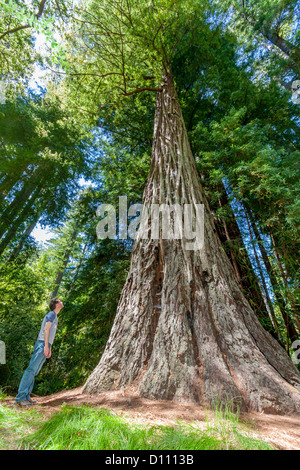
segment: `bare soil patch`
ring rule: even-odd
[[[147,425],[175,425],[179,422],[196,423],[199,428],[205,430],[208,422],[213,423],[214,419],[214,413],[194,403],[182,403],[160,400],[151,400],[140,397],[133,389],[127,389],[107,392],[95,395],[82,393],[82,387],[71,390],[66,390],[47,396],[33,396],[37,407],[43,407],[46,415],[50,415],[64,404],[77,406],[82,404],[109,409],[117,415],[127,418],[136,423]],[[300,450],[300,416],[275,415],[250,412],[252,413],[241,413],[240,418],[251,430],[251,436],[261,439],[281,450]],[[14,406],[14,399],[6,398],[3,403]]]

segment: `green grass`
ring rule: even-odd
[[[250,436],[250,430],[239,422],[238,415],[216,411],[214,423],[206,422],[206,430],[200,430],[198,422],[188,424],[179,422],[174,426],[145,426],[134,424],[127,419],[119,417],[104,409],[94,408],[87,406],[64,406],[46,421],[42,409],[34,408],[25,410],[7,407],[0,405],[0,449],[72,450],[215,450],[227,449],[252,450],[264,450],[273,449],[267,444]]]
[[[17,411],[11,408],[2,406],[0,402],[0,450],[8,450],[21,449],[22,447],[21,438],[32,433],[41,425],[43,418],[40,413],[33,409],[27,410],[23,410],[21,409]]]

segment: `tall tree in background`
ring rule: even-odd
[[[142,202],[149,206],[154,203],[176,204],[205,204],[204,248],[192,252],[186,249],[187,239],[165,240],[160,235],[158,240],[137,238],[132,251],[130,271],[120,299],[114,324],[105,350],[98,365],[89,378],[84,388],[85,392],[95,392],[134,384],[142,396],[181,400],[186,399],[209,403],[219,400],[233,403],[244,409],[291,413],[300,411],[300,379],[298,371],[282,348],[261,326],[242,293],[232,266],[219,241],[207,201],[200,183],[175,88],[171,67],[172,60],[180,49],[200,40],[201,28],[205,28],[204,13],[199,2],[136,2],[119,1],[89,2],[87,9],[79,11],[82,28],[81,41],[68,34],[86,58],[86,66],[78,54],[74,59],[73,70],[70,77],[75,86],[80,79],[81,93],[77,98],[78,106],[88,106],[89,111],[97,111],[105,106],[109,109],[120,99],[146,90],[157,92],[151,167]]]
[[[235,30],[240,38],[241,47],[245,49],[251,44],[250,49],[255,50],[257,59],[264,65],[260,67],[260,73],[264,74],[267,70],[272,72],[273,77],[276,77],[283,86],[290,89],[294,80],[299,79],[300,75],[300,45],[299,24],[300,13],[299,2],[296,0],[260,0],[256,1],[248,0],[231,0],[220,2],[217,0],[212,1],[227,16],[230,11],[230,22],[231,28]]]

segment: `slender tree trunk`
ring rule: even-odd
[[[6,235],[1,239],[0,246],[0,256],[6,248],[8,244],[12,241],[18,231],[19,227],[23,224],[27,217],[31,216],[33,211],[32,210],[35,201],[38,197],[42,189],[43,183],[44,182],[40,182],[40,183],[35,189],[31,195],[31,197],[19,215],[16,220],[13,220],[11,225],[8,229]]]
[[[300,71],[300,48],[293,44],[287,39],[280,36],[276,30],[267,28],[262,25],[257,29],[264,37],[274,45],[281,51],[283,52],[286,57],[290,59],[290,63],[296,73],[299,75]],[[248,16],[245,10],[244,10],[243,15],[244,19],[253,27],[257,27],[258,21]],[[244,9],[244,4],[242,8]]]
[[[35,191],[35,189],[39,183],[39,177],[42,169],[38,168],[29,180],[25,181],[23,187],[17,194],[14,199],[10,204],[5,210],[1,216],[0,223],[0,238],[4,235],[9,228],[13,221],[18,215],[22,210],[27,203],[31,196]]]
[[[220,208],[226,206],[230,211],[231,216],[227,222],[223,219],[216,226],[218,234],[223,245],[229,245],[230,253],[228,253],[230,259],[233,265],[242,290],[258,318],[262,321],[265,328],[281,343],[280,336],[276,327],[276,321],[271,302],[266,302],[267,298],[262,288],[254,271],[241,235],[239,228],[227,197],[225,189],[219,201]]]
[[[255,241],[252,234],[253,227],[252,227],[246,211],[245,212],[246,218],[249,232],[251,241],[252,243],[254,254],[256,262],[257,268],[260,274],[263,291],[266,299],[266,304],[270,313],[270,317],[273,324],[276,325],[276,330],[279,340],[280,336],[278,325],[273,307],[273,306],[266,283],[265,278],[257,252],[255,245]],[[286,348],[288,353],[289,351],[289,343],[288,340],[286,346],[284,344],[283,347],[287,347]]]
[[[5,175],[5,176],[0,183],[0,195],[1,199],[6,197],[10,191],[19,179],[19,175],[18,174],[14,174],[12,175]]]
[[[19,255],[23,247],[25,240],[29,237],[36,226],[37,223],[42,213],[43,212],[40,212],[35,215],[33,220],[29,224],[24,232],[21,237],[20,241],[11,253],[5,264],[7,264],[16,259]]]
[[[65,272],[72,252],[72,250],[78,234],[78,229],[77,229],[75,230],[74,230],[71,236],[70,244],[67,250],[65,251],[63,259],[61,268],[60,269],[57,273],[55,281],[55,285],[54,290],[50,293],[50,298],[52,298],[56,297],[63,278]]]
[[[283,268],[275,241],[273,233],[271,231],[271,237],[277,261],[282,277],[286,290],[286,295],[289,302],[290,302],[291,308],[295,316],[297,326],[298,324],[299,326],[299,311],[296,306],[290,294],[290,289],[288,284],[288,280]],[[295,329],[295,328],[290,319],[289,320],[289,321],[291,325],[291,337],[292,341],[293,341],[299,338],[299,335]]]
[[[63,268],[57,274],[55,281],[55,287],[53,291],[50,294],[49,299],[54,298],[56,297],[60,286],[63,278],[63,276],[67,266],[70,254],[68,257],[64,259]]]
[[[273,290],[287,330],[287,338],[291,340],[292,342],[298,339],[299,335],[291,319],[289,314],[288,307],[280,291],[277,280],[267,254],[264,244],[250,210],[249,208],[245,208],[245,212],[248,213],[255,236],[256,239],[259,245],[259,248],[267,271],[273,288]],[[283,281],[287,288],[286,279],[284,273],[282,269],[280,269]],[[278,261],[277,252],[274,246],[277,261]],[[287,344],[287,349],[289,349],[289,344]],[[274,244],[274,240],[271,235],[273,242]]]
[[[241,288],[242,289],[243,289],[243,285],[241,276],[238,264],[233,248],[231,244],[232,241],[230,237],[229,232],[226,221],[223,218],[221,219],[225,235],[225,239],[229,246],[230,256],[231,261],[235,271],[237,279]],[[222,205],[219,197],[218,203],[219,201],[219,206],[222,207]]]
[[[292,44],[286,39],[283,38],[273,31],[268,31],[262,30],[262,34],[273,44],[279,48],[289,59],[291,65],[294,70],[299,77],[300,74],[300,48]]]
[[[34,168],[29,168],[29,162],[22,164],[21,161],[16,169],[15,165],[8,174],[5,174],[0,183],[0,197],[4,198],[8,195],[17,182],[19,182],[28,177],[34,172]]]
[[[294,63],[297,65],[298,69],[300,68],[299,60],[300,54],[299,48],[291,43],[286,39],[280,36],[274,31],[270,31],[262,28],[261,32],[267,39],[281,50],[287,56],[295,55],[297,62]]]
[[[207,405],[217,402],[230,403],[240,409],[280,413],[300,413],[300,375],[287,354],[274,338],[263,328],[242,293],[232,266],[218,238],[198,176],[172,78],[171,73],[164,78],[162,91],[157,94],[152,160],[148,182],[144,194],[143,202],[147,207],[151,204],[205,204],[204,248],[197,250],[186,250],[186,238],[169,240],[161,238],[157,240],[137,238],[132,249],[130,270],[119,302],[115,319],[107,345],[99,363],[85,383],[84,392],[95,393],[131,385],[144,397],[182,401],[195,401]]]
[[[87,249],[90,242],[89,238],[88,238],[81,253],[80,260],[77,266],[75,274],[73,278],[72,283],[68,291],[68,297],[70,294],[73,290],[79,274],[85,255]]]

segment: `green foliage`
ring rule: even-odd
[[[67,14],[72,2],[64,0],[47,1],[41,0],[29,0],[25,2],[21,0],[0,0],[0,69],[0,79],[4,80],[8,88],[14,89],[18,84],[11,82],[19,79],[20,75],[24,79],[28,79],[33,70],[34,64],[43,60],[41,55],[37,53],[34,47],[34,43],[37,38],[43,36],[51,48],[62,54],[64,49],[57,40],[63,21],[67,22]]]
[[[225,15],[229,9],[230,13],[229,19],[226,14],[227,23],[233,31],[234,30],[239,41],[243,52],[254,58],[256,70],[260,76],[268,80],[268,76],[283,84],[286,87],[290,89],[292,79],[297,79],[300,75],[300,47],[299,24],[299,2],[296,0],[269,0],[241,1],[237,0],[233,1],[229,0],[224,1],[214,0],[212,3],[216,5],[217,11],[223,11]]]
[[[249,210],[262,235],[264,242],[257,240],[256,248],[259,252],[262,243],[272,267],[273,275],[270,291],[279,290],[285,300],[289,314],[294,322],[299,302],[297,287],[299,283],[299,263],[294,253],[299,251],[299,213],[298,209],[299,193],[298,162],[299,158],[299,128],[297,124],[299,116],[299,106],[292,103],[290,94],[273,82],[267,83],[256,75],[257,70],[255,61],[247,60],[247,67],[242,63],[238,64],[237,46],[233,38],[226,34],[222,38],[223,48],[214,47],[214,57],[207,55],[197,71],[193,68],[188,68],[187,80],[181,76],[182,67],[185,68],[189,55],[175,62],[177,82],[181,87],[180,94],[191,143],[200,175],[215,216],[229,222],[226,212],[230,214],[232,207],[227,211],[225,206],[219,207],[219,201],[224,192],[232,203],[237,201]],[[244,224],[248,251],[253,250],[252,241],[249,245],[249,228],[243,219],[246,215],[236,212],[240,226]],[[207,69],[212,59],[219,64],[218,73],[212,72],[216,80],[207,81]],[[264,277],[267,273],[264,263],[261,268]],[[239,245],[230,247],[239,251]]]
[[[34,96],[24,97],[18,97],[11,101],[7,100],[5,104],[0,107],[0,136],[1,148],[0,152],[2,156],[0,166],[0,208],[2,212],[0,223],[1,236],[6,235],[1,244],[0,253],[11,243],[16,244],[20,239],[33,222],[39,219],[41,224],[55,225],[65,214],[69,199],[74,198],[78,190],[78,179],[83,176],[89,177],[91,160],[87,153],[87,149],[91,150],[91,134],[67,109],[67,103],[57,90],[53,90],[52,94],[48,93],[41,97]]]
[[[37,58],[36,54],[34,53],[30,31],[27,29],[20,30],[8,36],[1,37],[5,31],[14,29],[20,27],[20,18],[15,16],[13,6],[1,0],[0,5],[0,79],[5,81],[6,87],[10,89],[18,88],[21,86],[15,82],[21,75],[24,78],[28,78],[32,72],[34,63]],[[14,3],[14,9],[16,6],[21,8],[23,2],[18,0],[9,3]]]
[[[1,152],[3,156],[0,169],[1,173],[15,173],[20,165],[24,171],[29,165],[35,165],[51,163],[67,172],[82,171],[86,164],[84,153],[91,136],[85,128],[67,111],[67,103],[60,94],[60,90],[55,89],[41,97],[33,95],[25,97],[20,96],[8,101],[0,107],[0,135],[2,146]]]
[[[256,20],[252,25],[243,16],[239,2],[230,2],[233,9],[225,21],[223,14],[229,3],[170,0],[129,2],[107,0],[79,3],[73,17],[68,2],[47,2],[40,20],[34,18],[40,2],[14,2],[14,14],[10,8],[11,2],[6,2],[0,21],[1,33],[30,24],[0,38],[1,79],[10,80],[5,104],[0,106],[0,203],[2,214],[0,226],[6,234],[12,231],[0,272],[1,307],[0,314],[0,338],[7,343],[8,364],[0,367],[1,383],[15,391],[28,361],[46,308],[45,302],[53,288],[60,269],[63,273],[58,295],[63,297],[65,307],[61,313],[52,357],[37,378],[35,392],[44,394],[81,385],[97,363],[105,347],[129,265],[131,242],[123,243],[118,240],[96,241],[96,208],[101,203],[118,204],[118,197],[127,195],[129,205],[141,201],[150,165],[156,90],[160,89],[163,70],[172,68],[198,170],[216,219],[228,222],[232,214],[231,206],[218,204],[224,193],[224,181],[231,196],[247,207],[264,237],[269,259],[280,291],[289,307],[288,312],[294,323],[297,313],[290,313],[297,304],[296,288],[299,281],[299,271],[295,254],[299,249],[299,184],[298,171],[299,149],[299,106],[291,102],[291,93],[279,87],[296,76],[294,65],[298,40],[295,2],[258,1],[245,4],[247,16]],[[21,93],[38,59],[33,47],[33,34],[44,32],[49,50],[40,60],[52,69],[57,68],[39,97]],[[57,229],[55,238],[42,250],[29,238],[21,239],[37,218]],[[294,45],[294,52],[288,59],[271,47],[265,47],[265,34],[275,29]],[[241,264],[252,241],[246,240],[246,248],[228,239],[224,245],[228,254],[235,252]],[[80,176],[98,183],[96,188],[78,193]],[[42,180],[43,185],[35,200],[28,196],[27,205],[21,205],[25,190],[36,190]],[[286,328],[278,304],[273,300],[276,315],[283,338]],[[172,431],[164,435],[168,443],[178,440]],[[22,246],[15,262],[10,260],[20,242]],[[24,77],[24,86],[17,85],[15,77]],[[74,245],[71,238],[75,227],[78,232]],[[91,132],[87,124],[101,129]],[[276,245],[276,253],[270,240],[271,234]],[[281,261],[282,274],[276,254]]]
[[[180,0],[162,0],[155,2],[148,0],[134,0],[130,2],[106,0],[99,2],[91,0],[87,2],[86,7],[79,5],[76,10],[77,15],[70,29],[66,33],[64,37],[68,64],[66,71],[68,85],[71,91],[75,108],[91,122],[95,121],[99,113],[105,109],[107,117],[121,102],[126,103],[130,97],[143,91],[155,91],[160,90],[163,70],[169,69],[172,59],[185,43],[190,43],[197,28],[196,16],[205,15],[205,5],[195,0],[184,1]]]
[[[7,266],[2,266],[0,273],[0,289],[1,293],[0,308],[0,339],[5,342],[6,348],[6,364],[0,366],[0,381],[1,385],[13,390],[17,389],[24,371],[27,367],[32,353],[34,344],[37,338],[42,320],[46,309],[45,301],[46,297],[46,285],[43,271],[39,269],[37,262],[23,265],[19,263],[11,263]]]
[[[47,367],[42,370],[40,376],[41,385],[36,389],[42,394],[58,391],[62,388],[71,388],[82,385],[99,360],[99,356],[103,353],[110,331],[121,292],[126,279],[129,263],[129,251],[114,240],[103,241],[81,265],[81,269],[75,284],[70,292],[66,294],[65,306],[59,317],[59,326],[55,340],[52,358]]]
[[[285,146],[283,142],[273,139],[273,130],[270,124],[259,118],[247,119],[247,108],[241,108],[237,110],[233,109],[219,122],[212,122],[208,128],[199,122],[195,129],[195,133],[201,140],[201,144],[205,139],[205,144],[200,146],[211,150],[201,152],[201,159],[198,166],[208,171],[211,181],[216,184],[225,178],[232,190],[232,196],[245,203],[251,207],[252,211],[260,221],[260,226],[266,231],[271,231],[280,241],[278,246],[284,245],[286,251],[291,253],[297,250],[299,239],[299,214],[297,210],[299,189],[298,168],[299,152],[292,147]],[[287,259],[292,267],[292,259]]]

